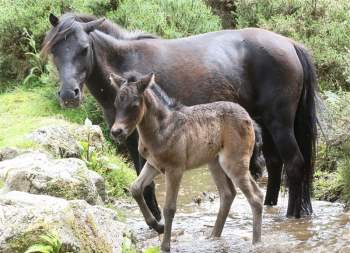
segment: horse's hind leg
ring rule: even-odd
[[[220,154],[219,159],[220,165],[224,170],[226,174],[241,190],[247,199],[249,203],[252,210],[253,218],[253,244],[261,241],[262,212],[263,206],[263,195],[256,183],[252,178],[249,171],[249,165],[250,157],[246,155],[240,156],[238,151],[234,156],[227,154]]]
[[[164,229],[164,226],[158,223],[157,219],[154,217],[147,205],[144,198],[143,193],[146,186],[150,184],[153,180],[155,176],[159,175],[159,171],[154,168],[148,163],[146,161],[146,163],[140,174],[132,185],[131,188],[131,192],[133,197],[136,201],[138,204],[147,224],[154,229],[159,233],[163,233]]]
[[[216,221],[212,232],[210,237],[220,237],[227,217],[231,206],[234,199],[236,195],[236,191],[232,182],[226,175],[217,160],[216,160],[208,164],[209,169],[213,177],[215,183],[218,189],[220,198],[220,206]]]
[[[263,145],[263,151],[266,163],[268,174],[268,180],[266,193],[265,200],[264,204],[270,206],[277,205],[278,197],[281,183],[281,179],[282,169],[283,163],[276,149],[271,136],[266,130],[264,130]]]

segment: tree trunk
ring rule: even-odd
[[[206,4],[211,7],[214,14],[219,16],[221,18],[222,26],[225,29],[231,29],[236,27],[236,22],[234,12],[235,14],[237,6],[235,4],[235,0],[205,0]]]

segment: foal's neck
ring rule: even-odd
[[[168,108],[164,105],[162,103],[158,97],[154,94],[150,87],[145,92],[144,99],[145,105],[145,109],[142,120],[140,122],[137,127],[141,139],[145,142],[151,141],[153,143],[159,143],[163,137],[162,133],[169,125],[173,116],[173,111]]]

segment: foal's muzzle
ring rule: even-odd
[[[127,136],[128,136],[126,131],[121,128],[112,128],[110,132],[110,135],[112,139],[119,143],[120,143],[124,142],[127,138]]]

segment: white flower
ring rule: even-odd
[[[92,127],[92,123],[90,119],[88,118],[86,118],[84,124],[86,127],[91,128]]]

